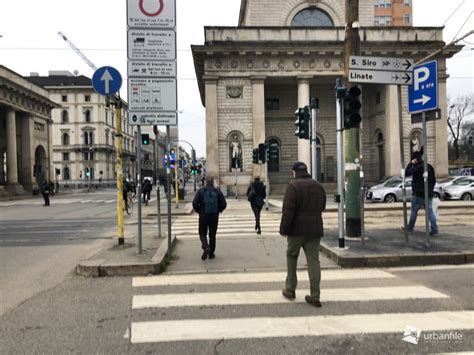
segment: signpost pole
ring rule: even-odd
[[[311,145],[312,167],[312,178],[316,180],[318,180],[317,173],[317,140],[316,117],[316,98],[312,96],[311,101],[311,119],[312,117],[311,124]]]
[[[342,114],[342,99],[338,98],[336,100],[336,115],[337,137],[337,176],[338,194],[339,198],[338,203],[338,221],[339,227],[338,234],[339,244],[339,248],[344,248],[345,244],[344,233],[344,175],[343,177],[344,169],[343,143]]]
[[[117,131],[116,134],[116,164],[117,186],[117,211],[118,221],[117,225],[118,237],[118,245],[124,245],[124,232],[123,228],[124,222],[124,208],[123,187],[122,146],[121,114],[122,102],[121,104],[120,96],[115,100],[116,122]]]
[[[401,165],[402,187],[403,214],[403,218],[404,234],[405,242],[408,243],[407,218],[407,201],[406,197],[405,174],[405,169],[404,150],[403,127],[402,104],[402,94],[401,85],[397,85],[398,107],[399,129],[400,159]]]
[[[161,217],[161,203],[160,199],[159,168],[159,133],[158,128],[155,124],[154,128],[155,138],[154,154],[155,156],[154,160],[155,162],[155,182],[157,193],[157,218],[158,234],[158,238],[162,238]]]
[[[166,144],[167,164],[166,168],[167,178],[166,182],[167,186],[167,211],[168,213],[167,224],[168,234],[167,232],[168,245],[168,249],[167,254],[168,258],[171,258],[172,248],[171,236],[172,232],[171,225],[172,221],[171,200],[171,177],[170,172],[171,174],[170,162],[171,158],[170,154],[171,150],[170,137],[170,126],[166,124]]]
[[[180,161],[179,154],[179,147],[177,144],[175,147],[175,200],[177,210],[179,207],[179,176],[178,165]]]
[[[137,144],[137,192],[138,219],[138,223],[137,225],[138,229],[137,238],[137,242],[138,254],[142,254],[142,222],[141,205],[142,201],[141,172],[142,167],[141,150],[141,127],[139,124],[137,127],[137,136],[136,140]]]
[[[429,207],[428,184],[428,151],[427,136],[426,113],[424,110],[422,114],[423,128],[423,143],[424,149],[423,166],[424,188],[424,193],[425,215],[425,230],[428,246],[430,242],[429,235],[429,213],[430,205]]]

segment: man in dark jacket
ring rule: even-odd
[[[146,205],[148,202],[151,198],[152,185],[149,179],[144,179],[143,185],[142,188],[143,201]]]
[[[49,183],[45,180],[44,179],[41,185],[41,192],[44,199],[44,205],[42,206],[49,206],[50,204],[49,196],[50,192],[50,187]]]
[[[257,234],[261,234],[260,216],[264,203],[266,196],[266,192],[265,185],[260,181],[260,177],[258,175],[250,185],[247,191],[247,196],[251,205],[252,210],[255,216],[256,223],[255,228]]]
[[[326,205],[326,196],[325,191],[321,184],[311,178],[307,171],[307,167],[303,162],[298,162],[293,165],[292,171],[295,179],[289,183],[284,196],[280,229],[280,234],[287,238],[287,271],[286,286],[282,292],[283,296],[290,300],[295,299],[295,292],[297,284],[297,261],[300,249],[302,246],[306,256],[310,285],[311,295],[305,295],[306,302],[316,307],[321,307],[320,298],[320,283],[321,275],[319,259],[319,250],[320,240],[323,236],[323,228],[322,213],[325,209]]]
[[[423,148],[418,152],[414,153],[411,161],[407,166],[405,170],[405,177],[413,176],[412,185],[412,192],[413,194],[411,202],[410,218],[407,227],[407,232],[413,232],[417,217],[417,213],[424,203],[425,202],[424,179],[423,175],[424,171],[424,163],[422,159],[423,152]],[[434,168],[429,164],[427,164],[428,172],[428,201],[429,199],[428,215],[430,223],[430,235],[434,236],[438,234],[438,229],[436,217],[432,207],[433,207],[434,188],[436,183]]]
[[[199,215],[199,234],[202,245],[203,253],[201,259],[205,260],[209,255],[209,259],[215,259],[216,237],[219,215],[219,214],[225,210],[227,204],[222,192],[214,187],[214,179],[211,177],[206,177],[206,186],[200,189],[196,194],[193,201],[193,208]],[[208,229],[209,231],[209,244],[207,239]]]

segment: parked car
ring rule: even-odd
[[[449,177],[442,179],[437,183],[439,186],[440,193],[442,198],[444,199],[444,189],[449,186],[453,184],[456,181],[460,179],[466,178],[466,176],[449,176]]]
[[[394,176],[389,178],[382,183],[374,186],[369,189],[366,193],[366,199],[375,202],[384,202],[391,203],[403,200],[402,191],[402,176]],[[412,177],[405,178],[406,197],[407,201],[411,201],[412,197]],[[438,198],[442,198],[442,193],[441,186],[437,183],[434,189],[434,196]]]
[[[469,201],[473,200],[474,194],[474,177],[470,176],[468,177],[464,177],[456,180],[450,185],[443,189],[444,194],[444,198],[448,200],[461,199],[459,200]]]

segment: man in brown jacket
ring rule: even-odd
[[[279,234],[287,238],[287,271],[286,286],[282,293],[284,297],[291,300],[295,299],[295,292],[297,284],[297,261],[300,249],[302,246],[306,256],[310,285],[311,295],[306,295],[305,300],[309,303],[316,307],[321,307],[320,298],[320,283],[321,275],[319,259],[319,250],[320,240],[323,235],[323,228],[322,213],[325,209],[326,205],[326,194],[321,184],[311,178],[307,171],[307,167],[303,162],[298,162],[293,165],[292,171],[295,179],[289,183],[284,196],[282,211],[282,216]]]

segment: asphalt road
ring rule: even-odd
[[[472,266],[459,266],[374,270],[368,271],[381,274],[369,277],[366,270],[323,270],[322,297],[342,289],[346,295],[353,296],[359,293],[358,289],[367,289],[367,293],[359,300],[324,300],[322,308],[315,308],[301,301],[289,302],[278,296],[284,280],[239,283],[236,279],[222,283],[217,280],[210,283],[180,283],[180,275],[172,275],[171,285],[133,287],[131,277],[115,278],[86,279],[71,275],[55,287],[33,297],[0,317],[0,354],[38,353],[91,353],[106,354],[129,353],[152,354],[254,354],[336,353],[343,354],[456,352],[471,351],[474,347],[472,316],[466,320],[470,330],[450,328],[457,333],[457,340],[434,340],[450,331],[423,329],[417,345],[401,340],[407,325],[416,326],[431,314],[436,314],[434,323],[440,323],[436,312],[461,313],[474,309]],[[310,336],[289,336],[295,330],[289,324],[296,317],[317,317],[322,323],[333,316],[338,320],[332,328],[322,325],[318,330],[329,331],[330,335]],[[235,301],[233,294],[250,291],[260,293],[271,292],[276,298],[275,303],[227,304]],[[364,334],[357,331],[358,327],[364,328],[371,324],[355,324],[355,333],[348,324],[352,316],[362,316],[381,321],[380,328],[394,327],[393,331],[377,330]],[[174,306],[160,305],[149,308],[132,308],[136,296],[171,297],[170,302],[178,303]],[[156,335],[166,340],[137,343],[138,324],[146,324],[145,331],[153,331],[155,324],[143,322],[157,322],[163,326]],[[196,328],[193,322],[215,323],[221,319],[225,322],[215,331],[231,334],[238,339],[214,338],[214,332],[204,327]],[[229,324],[245,318],[244,330],[252,336],[240,338]],[[406,292],[388,292],[388,299],[369,300],[375,293],[374,289],[391,290],[395,288]],[[273,336],[274,323],[288,322],[288,335]],[[217,292],[219,298],[223,292],[232,296],[222,303],[213,305],[211,294]],[[425,290],[410,296],[408,289],[421,286]],[[205,339],[182,338],[196,331]],[[198,301],[195,305],[183,305],[187,296]],[[425,291],[434,292],[434,296],[419,299]],[[299,289],[308,287],[307,281],[300,281]],[[330,272],[336,272],[338,277],[332,278]],[[200,275],[193,274],[192,279],[198,280]],[[212,302],[204,307],[199,302]],[[182,340],[166,341],[167,337]],[[271,319],[262,325],[261,319]],[[425,327],[436,326],[428,322]],[[176,326],[178,330],[168,331]]]

